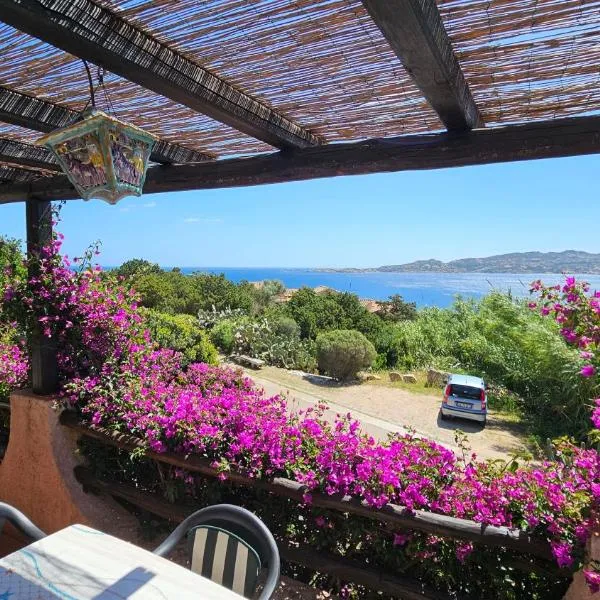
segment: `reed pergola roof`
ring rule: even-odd
[[[0,0],[0,202],[77,197],[49,153],[33,144],[40,135],[73,121],[90,100],[84,58],[95,76],[102,71],[104,84],[96,89],[98,106],[158,136],[145,192],[245,185],[348,174],[420,169],[600,152],[600,0],[252,0]]]

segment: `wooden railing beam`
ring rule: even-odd
[[[455,539],[463,539],[487,546],[507,548],[541,558],[552,560],[552,552],[546,540],[536,538],[524,531],[505,527],[481,524],[471,521],[419,510],[412,511],[398,505],[387,505],[380,509],[373,508],[355,498],[347,496],[330,496],[310,491],[300,483],[283,478],[275,478],[271,480],[251,478],[231,470],[227,475],[229,481],[236,484],[265,490],[277,495],[304,502],[306,493],[311,493],[311,505],[354,514],[389,524],[393,528],[401,528],[429,533]],[[144,449],[147,458],[212,477],[218,477],[219,471],[211,466],[210,461],[201,457],[192,455],[187,457],[172,453],[156,453],[148,450],[142,440],[131,435],[111,431],[101,428],[91,428],[79,422],[75,413],[64,411],[60,419],[62,424],[75,430],[84,436],[99,440],[108,445],[129,450]]]

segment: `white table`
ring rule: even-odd
[[[241,600],[241,596],[180,566],[143,549],[83,525],[73,525],[28,546],[0,560],[0,600],[53,600],[57,598],[68,600],[115,600],[124,598],[138,600]]]

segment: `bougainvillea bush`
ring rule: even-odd
[[[532,291],[539,293],[539,302],[529,303],[532,309],[539,309],[542,315],[553,317],[560,326],[560,332],[567,344],[578,349],[581,362],[579,375],[592,383],[592,390],[600,394],[599,372],[600,368],[600,290],[591,293],[589,284],[583,281],[578,281],[573,277],[567,277],[564,285],[545,286],[538,280],[532,284]],[[592,408],[592,422],[596,430],[600,429],[600,397],[594,400],[589,408]],[[593,436],[598,435],[594,431]]]
[[[555,445],[555,459],[532,465],[479,461],[465,449],[461,456],[431,441],[411,435],[391,435],[386,442],[378,442],[361,432],[359,423],[348,415],[326,420],[323,406],[290,415],[284,397],[266,395],[236,371],[187,361],[178,351],[157,348],[146,329],[133,292],[124,291],[115,280],[101,277],[99,270],[90,268],[87,260],[76,270],[60,252],[59,238],[28,265],[34,276],[27,278],[16,272],[7,275],[2,293],[1,316],[29,334],[37,330],[56,342],[59,352],[62,400],[93,427],[104,427],[138,436],[153,452],[169,451],[206,457],[220,473],[220,488],[181,471],[149,469],[141,462],[120,460],[118,451],[108,451],[95,465],[119,465],[108,472],[147,488],[160,487],[174,499],[173,489],[181,484],[182,493],[204,502],[229,496],[257,510],[281,537],[399,573],[407,573],[449,593],[502,598],[549,598],[561,596],[568,579],[528,558],[523,571],[523,558],[503,549],[478,549],[469,543],[444,540],[436,536],[393,530],[366,519],[311,508],[311,493],[348,494],[377,509],[391,503],[523,530],[549,541],[557,566],[569,572],[581,567],[595,500],[600,492],[600,464],[596,450],[580,448],[564,440]],[[256,479],[283,476],[305,483],[307,490],[303,504],[274,498],[256,490],[234,490],[226,481],[232,469]],[[0,373],[6,386],[23,383],[24,356],[20,347],[10,347],[11,365]],[[345,585],[338,591],[345,596],[360,594],[360,589]],[[583,355],[582,376],[596,357]],[[587,336],[588,324],[582,318],[580,336]],[[595,341],[585,345],[591,355]]]

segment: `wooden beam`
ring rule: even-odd
[[[48,171],[61,172],[60,168],[51,152],[45,148],[9,139],[0,138],[0,162],[5,162],[17,165],[21,165],[41,169]]]
[[[361,0],[364,6],[402,63],[408,73],[450,132],[483,127],[484,122],[472,96],[461,69],[444,26],[435,0]]]
[[[5,185],[11,185],[29,181],[40,175],[35,170],[26,169],[4,164],[0,164],[0,189],[3,181]],[[21,198],[21,200],[25,200],[25,198]]]
[[[433,169],[600,153],[600,115],[477,130],[463,133],[447,133],[368,140],[363,142],[336,144],[296,151],[292,154],[278,153],[243,159],[229,159],[205,164],[156,167],[148,170],[144,193],[154,193],[260,185],[348,175]],[[30,196],[64,200],[78,198],[66,177],[61,176],[25,183],[0,186],[0,204],[21,201]]]
[[[80,113],[67,107],[21,93],[0,85],[0,121],[36,131],[47,133],[70,124],[78,118]],[[215,159],[213,155],[204,153],[162,140],[159,140],[155,145],[150,157],[152,161],[165,164],[178,163],[193,163]]]
[[[265,104],[242,92],[201,66],[113,12],[91,0],[0,0],[0,13],[4,22],[76,56],[85,59],[144,87],[224,123],[249,135],[281,149],[302,148],[318,144],[320,140],[304,128],[288,119]]]
[[[44,395],[54,394],[58,389],[58,370],[56,341],[43,335],[40,324],[35,324],[28,340],[31,367],[32,387],[34,393]],[[40,249],[49,244],[52,239],[52,209],[50,200],[39,201],[34,199],[27,199],[26,206],[27,251],[29,260],[39,254]],[[35,277],[39,275],[36,263],[30,260],[29,267],[29,277]]]

